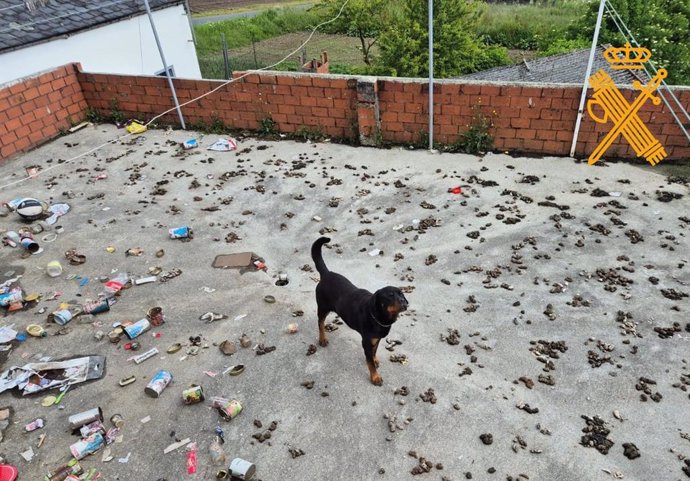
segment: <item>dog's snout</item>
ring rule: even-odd
[[[399,299],[399,303],[401,307],[401,311],[406,311],[408,306],[408,302],[406,298],[405,297],[401,295]]]

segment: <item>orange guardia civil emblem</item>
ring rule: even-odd
[[[621,134],[633,148],[638,157],[643,157],[653,166],[657,164],[667,156],[664,148],[640,119],[637,113],[648,98],[656,105],[660,105],[661,99],[653,94],[667,75],[667,70],[660,68],[648,84],[644,86],[637,80],[633,82],[633,87],[642,92],[630,105],[614,84],[612,78],[602,69],[589,77],[589,85],[595,91],[587,104],[587,109],[591,118],[597,123],[606,124],[609,120],[613,123],[613,127],[589,157],[588,164],[593,166]],[[651,59],[651,51],[645,48],[632,48],[628,42],[624,47],[620,48],[609,47],[604,53],[604,57],[611,65],[612,69],[642,69],[644,63]],[[604,113],[603,117],[596,116],[591,109],[595,105],[600,107]]]

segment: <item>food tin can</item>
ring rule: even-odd
[[[70,446],[70,451],[75,459],[80,460],[95,452],[103,446],[105,442],[103,435],[99,432],[97,432],[75,443]]]
[[[84,313],[89,314],[97,314],[105,312],[110,310],[110,305],[107,299],[85,302],[83,306]]]
[[[163,312],[161,307],[154,307],[150,309],[147,314],[147,317],[154,326],[158,326],[164,323],[164,317]]]
[[[52,313],[48,316],[48,320],[56,323],[60,325],[64,325],[71,321],[73,317],[72,312],[68,309],[61,309],[63,310],[56,311]]]
[[[154,376],[148,384],[145,389],[146,394],[154,398],[158,398],[162,392],[169,384],[172,380],[172,375],[169,371],[159,370]]]
[[[186,226],[169,229],[169,235],[171,239],[192,238],[193,236],[193,232],[191,228]]]
[[[144,318],[131,325],[124,327],[124,331],[127,336],[130,340],[135,338],[150,328],[151,324],[148,319]]]
[[[231,400],[223,399],[213,403],[215,408],[216,407],[221,415],[225,420],[229,421],[236,417],[242,410],[242,404],[237,400]]]
[[[92,409],[76,414],[69,416],[68,421],[72,430],[76,430],[83,426],[91,423],[95,421],[103,421],[103,414],[100,406]]]
[[[255,465],[250,462],[240,458],[234,458],[229,467],[230,472],[232,476],[236,477],[242,480],[248,480],[252,478],[255,473],[256,469]]]
[[[26,237],[21,239],[21,246],[29,252],[33,254],[34,253],[38,252],[40,248],[39,244],[37,243],[32,239],[28,237]]]
[[[182,396],[184,404],[188,405],[198,403],[204,400],[204,396],[202,387],[197,385],[192,385],[187,389],[182,392]]]
[[[123,416],[119,414],[115,414],[111,416],[110,420],[111,422],[116,428],[121,429],[124,427],[125,422]]]

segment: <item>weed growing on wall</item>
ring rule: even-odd
[[[476,154],[489,151],[493,148],[493,143],[494,139],[491,130],[494,126],[492,119],[481,112],[481,99],[479,103],[472,106],[472,120],[467,129],[462,135],[458,143],[451,146],[451,150],[472,154]],[[491,115],[497,115],[494,110]]]

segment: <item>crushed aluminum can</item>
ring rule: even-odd
[[[105,444],[105,440],[103,436],[99,431],[90,435],[90,436],[75,443],[70,446],[70,451],[75,459],[80,460],[100,449]]]
[[[44,420],[41,418],[37,418],[37,419],[26,425],[25,426],[25,431],[27,432],[31,432],[39,429],[43,427],[44,425]]]
[[[84,313],[89,314],[97,314],[109,311],[110,309],[110,305],[107,299],[96,301],[88,301],[83,304],[83,309]]]
[[[156,373],[148,384],[145,388],[146,394],[154,398],[158,398],[164,389],[169,385],[172,380],[172,375],[169,371],[161,370]]]
[[[169,229],[169,235],[171,239],[193,238],[193,231],[190,227],[184,226],[175,228]]]
[[[150,328],[151,324],[148,319],[141,319],[135,323],[128,326],[124,327],[124,332],[130,340],[134,339]]]
[[[72,430],[78,429],[85,425],[92,423],[95,421],[103,421],[103,413],[100,407],[96,407],[89,410],[85,411],[69,416],[68,421]]]
[[[87,425],[82,426],[79,430],[80,435],[85,438],[95,433],[99,432],[102,434],[106,432],[105,427],[101,421],[97,420]]]
[[[187,389],[182,392],[182,396],[184,404],[188,405],[195,404],[201,402],[205,399],[204,396],[202,387],[198,385],[192,385]]]

